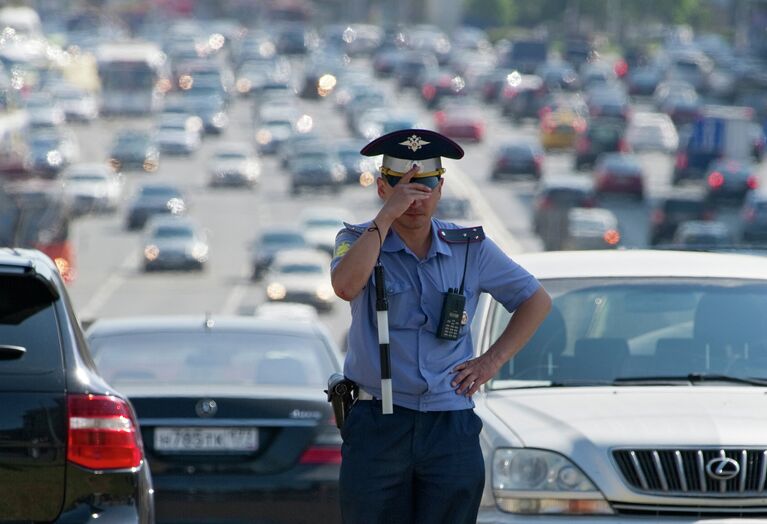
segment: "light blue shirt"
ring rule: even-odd
[[[473,357],[473,346],[469,330],[481,292],[488,292],[508,310],[513,311],[537,291],[540,285],[536,279],[511,259],[490,239],[472,243],[448,243],[437,235],[439,229],[457,229],[459,225],[432,219],[432,243],[427,255],[422,261],[405,245],[394,229],[390,229],[382,247],[380,259],[384,267],[388,306],[393,397],[393,404],[420,411],[447,411],[473,408],[474,404],[470,397],[457,394],[451,384],[455,367]],[[368,283],[351,302],[352,321],[348,336],[348,348],[343,374],[368,392],[380,398],[380,358],[375,307],[376,296],[374,278],[372,274]],[[468,321],[461,329],[458,340],[445,340],[436,337],[444,295],[449,288],[457,288],[461,285],[467,246],[469,250],[464,291]],[[334,269],[348,249],[371,223],[347,226],[337,234],[335,253],[330,267]]]

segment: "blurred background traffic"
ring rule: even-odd
[[[293,449],[293,455],[271,451],[249,466],[289,491],[311,476],[322,486],[308,498],[308,512],[329,523],[338,516],[335,490],[341,444],[320,391],[328,374],[339,369],[349,320],[348,308],[334,297],[328,274],[335,235],[344,222],[368,221],[380,206],[373,185],[378,165],[358,152],[365,143],[389,131],[411,127],[431,128],[460,141],[467,153],[462,161],[449,163],[438,217],[468,225],[481,224],[510,255],[529,251],[658,247],[761,250],[767,244],[767,196],[763,160],[767,119],[767,3],[747,0],[687,0],[682,2],[459,0],[142,0],[5,1],[0,22],[0,246],[35,247],[50,256],[66,281],[76,313],[85,326],[97,366],[111,385],[130,395],[138,411],[158,494],[171,493],[199,472],[222,471],[256,449]],[[219,393],[222,413],[265,383],[263,395],[274,400],[283,384],[306,388],[283,396],[290,408],[285,428],[320,427],[310,435],[277,428],[271,402],[253,408],[259,427],[273,420],[272,430],[200,430],[199,395]],[[158,504],[158,514],[170,520],[190,510],[187,494]],[[267,505],[277,519],[298,514],[275,499]],[[215,323],[228,314],[262,318],[255,326],[234,321]],[[264,337],[263,356],[246,349]],[[282,435],[293,435],[291,443],[278,444]],[[188,392],[189,380],[204,390]],[[185,409],[190,419],[171,419]]]

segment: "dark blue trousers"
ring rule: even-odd
[[[351,524],[475,524],[485,481],[484,463],[478,437],[483,424],[473,410],[421,412],[395,406],[393,415],[381,415],[381,401],[358,401],[352,408],[341,432],[343,439],[340,481],[340,498],[343,523]]]

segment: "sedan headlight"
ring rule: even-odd
[[[223,112],[218,112],[212,116],[211,121],[214,127],[219,128],[225,127],[228,123],[228,119],[227,115]]]
[[[145,258],[149,261],[153,261],[157,259],[160,253],[159,248],[155,245],[147,245],[144,250],[144,254]]]
[[[256,134],[256,141],[261,145],[267,145],[272,141],[273,137],[270,131],[265,129],[261,129]]]
[[[543,514],[614,514],[612,509],[602,495],[584,473],[568,459],[554,452],[541,450],[513,448],[496,449],[493,458],[492,472],[493,490],[497,505],[502,511],[514,513]]]
[[[194,244],[191,250],[191,254],[193,258],[201,262],[206,262],[209,249],[205,243],[199,242]]]
[[[324,302],[329,302],[334,296],[334,292],[332,287],[328,284],[322,284],[316,291],[316,295],[318,299]]]
[[[283,300],[286,296],[286,288],[281,284],[277,282],[274,282],[268,285],[266,292],[267,296],[270,300]]]

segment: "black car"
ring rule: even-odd
[[[95,521],[150,524],[154,522],[153,488],[137,420],[130,402],[109,384],[93,362],[59,272],[51,260],[38,251],[2,248],[0,253],[0,363],[2,408],[0,412],[0,485],[4,497],[0,507],[0,522],[34,522],[89,523]]]
[[[575,169],[580,170],[587,166],[592,166],[601,154],[614,152],[627,151],[628,147],[625,138],[626,123],[620,119],[610,118],[595,118],[590,121],[586,129],[576,137],[575,146]]]
[[[130,230],[141,229],[151,216],[159,214],[167,214],[180,215],[186,211],[186,203],[183,194],[173,185],[155,183],[142,185],[129,206],[126,221],[126,228]]]
[[[154,172],[158,169],[159,165],[160,154],[149,133],[141,130],[126,130],[118,132],[115,137],[109,153],[110,163],[116,171],[141,170],[147,172]]]
[[[540,144],[536,142],[515,140],[504,143],[497,150],[492,164],[491,179],[497,179],[519,175],[530,175],[536,179],[540,179],[542,175],[542,167],[544,156],[544,152]]]
[[[376,175],[377,171],[375,164],[372,158],[361,156],[360,151],[366,143],[354,140],[343,140],[337,143],[336,152],[347,173],[345,182],[352,185],[372,183]]]
[[[323,392],[330,374],[340,371],[340,352],[319,321],[285,321],[239,317],[156,317],[98,320],[86,333],[95,361],[106,377],[131,399],[138,416],[154,483],[158,523],[263,522],[277,523],[340,522],[338,480],[341,457],[341,439],[333,417],[332,409]]]
[[[252,277],[255,280],[261,278],[265,272],[270,266],[276,253],[281,250],[287,249],[308,247],[309,245],[304,235],[304,231],[295,227],[273,227],[269,229],[262,231],[253,242],[250,248],[251,253]]]
[[[740,204],[749,190],[754,189],[759,185],[755,165],[749,161],[743,161],[723,158],[712,161],[709,165],[705,176],[708,199],[715,202],[730,201]]]
[[[713,210],[705,195],[697,191],[689,191],[681,192],[677,191],[671,194],[663,196],[654,202],[651,209],[649,244],[655,245],[672,239],[680,223],[692,220],[711,220],[714,216]]]
[[[575,174],[562,174],[548,177],[541,180],[534,196],[533,205],[533,229],[542,239],[547,250],[556,250],[561,249],[563,241],[567,233],[568,217],[571,208],[591,208],[597,205],[598,198],[591,178]]]
[[[741,211],[740,240],[747,244],[763,244],[767,243],[767,193],[762,189],[758,189],[747,192]]]
[[[318,151],[304,151],[290,161],[289,166],[291,185],[290,191],[292,195],[296,195],[306,188],[313,189],[326,189],[336,193],[339,192],[347,177],[346,170],[338,156],[330,152],[320,150]]]

